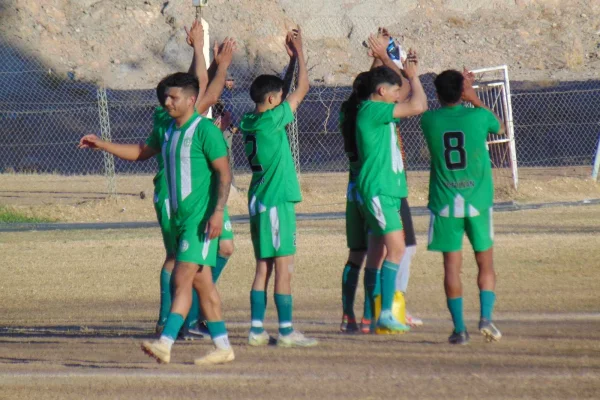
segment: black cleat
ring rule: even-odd
[[[454,331],[448,339],[449,343],[451,344],[464,345],[468,344],[470,338],[468,332],[466,331],[460,332],[456,332]]]

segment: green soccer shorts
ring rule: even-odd
[[[268,258],[290,256],[296,254],[296,224],[295,203],[287,202],[277,206],[272,207],[262,212],[250,217],[250,227],[253,246],[256,259],[264,259]]]
[[[350,183],[348,186],[346,208],[346,231],[347,247],[352,251],[366,251],[368,247],[368,227],[361,207],[362,199],[354,184]]]
[[[154,206],[163,239],[163,242],[167,255],[175,255],[177,250],[177,243],[173,227],[171,226],[170,211],[170,204],[167,190],[156,192],[155,190],[154,199]]]
[[[373,236],[382,236],[395,231],[399,231],[403,229],[400,213],[399,212],[401,208],[401,198],[390,197],[390,196],[379,195],[367,200],[365,200],[361,207],[370,232]]]
[[[176,261],[193,263],[198,265],[214,267],[216,264],[219,238],[210,240],[205,232],[206,228],[206,221],[191,220],[185,223],[177,229],[177,241],[178,245],[176,257]]]
[[[493,206],[487,210],[481,212],[478,216],[461,218],[447,217],[442,217],[433,213],[430,214],[429,237],[428,250],[442,252],[453,252],[462,250],[463,239],[465,232],[475,252],[481,252],[490,249],[493,245],[493,239],[494,235],[493,226]]]

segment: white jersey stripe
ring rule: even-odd
[[[177,170],[176,166],[177,146],[181,132],[179,131],[175,131],[169,143],[170,148],[169,151],[169,169],[170,193],[171,207],[172,211],[176,212],[178,208],[178,204],[177,199],[178,199],[177,182]]]
[[[191,159],[190,157],[192,140],[195,130],[201,119],[199,116],[189,127],[186,131],[180,149],[180,166],[181,188],[181,197],[178,202],[182,202],[191,194],[192,188]]]

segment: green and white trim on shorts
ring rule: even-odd
[[[167,190],[157,190],[154,194],[154,206],[157,218],[163,239],[163,242],[167,255],[175,255],[177,250],[177,244],[171,223],[171,217],[170,204]]]
[[[250,212],[250,219],[251,237],[256,259],[264,259],[268,258],[289,256],[296,254],[296,226],[295,203],[291,202],[286,202],[280,205],[271,207],[254,207],[251,201]]]
[[[378,195],[364,201],[362,205],[362,209],[371,234],[375,236],[382,236],[395,231],[399,231],[403,229],[401,218],[399,212],[401,205],[401,198],[393,197],[382,195]]]
[[[440,212],[436,213],[430,211],[430,217],[428,250],[442,252],[453,252],[462,250],[463,239],[465,232],[475,252],[481,252],[490,249],[493,245],[494,238],[493,221],[493,206],[483,210],[478,210],[469,205],[466,209],[468,215],[461,211],[460,207],[454,209],[454,217],[450,216],[449,208],[443,208]]]
[[[178,247],[176,257],[176,261],[193,263],[199,265],[212,267],[216,266],[219,238],[209,239],[208,234],[205,233],[206,227],[206,222],[198,221],[189,221],[181,226],[177,231],[177,237]]]

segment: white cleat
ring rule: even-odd
[[[290,334],[286,335],[278,335],[277,346],[282,347],[290,348],[291,347],[309,347],[316,346],[319,342],[313,338],[309,338],[305,336],[300,332],[293,330]]]
[[[407,310],[405,314],[406,318],[406,324],[412,327],[418,327],[423,326],[423,321],[419,318],[416,317],[412,315],[411,315]]]
[[[171,346],[163,340],[158,340],[151,342],[146,341],[142,343],[141,348],[147,355],[153,358],[160,364],[168,364],[170,361]]]
[[[264,346],[269,344],[270,340],[270,336],[267,332],[263,330],[264,331],[260,333],[256,333],[250,332],[248,338],[248,342],[250,346]]]
[[[195,365],[200,366],[214,365],[221,364],[233,361],[235,357],[233,349],[230,347],[227,349],[222,349],[216,348],[212,351],[203,357],[196,359],[194,362]]]

